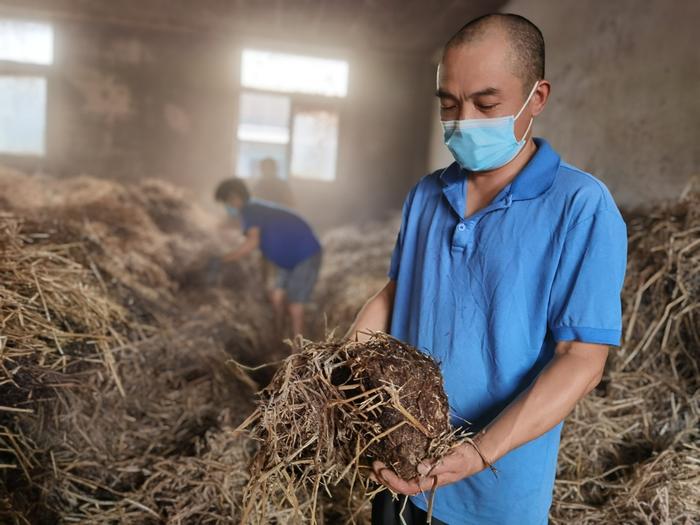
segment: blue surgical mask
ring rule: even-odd
[[[225,208],[230,217],[234,218],[238,218],[240,213],[237,207],[230,205],[225,205]]]
[[[499,168],[507,164],[515,158],[521,150],[525,143],[525,139],[532,125],[533,119],[531,118],[529,125],[521,140],[517,140],[515,136],[515,122],[529,102],[540,82],[536,82],[525,102],[516,115],[494,118],[442,121],[444,141],[458,163],[465,169],[471,171],[485,171]]]

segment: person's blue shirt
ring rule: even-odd
[[[287,269],[291,269],[304,260],[318,253],[322,247],[312,229],[307,222],[292,210],[268,201],[251,198],[243,207],[241,211],[241,222],[244,233],[252,227],[258,227],[260,231],[260,249],[265,257],[278,266]]]
[[[538,150],[526,166],[486,207],[465,218],[466,173],[457,163],[426,176],[412,188],[404,203],[402,223],[387,275],[397,283],[390,332],[434,357],[441,366],[453,424],[479,431],[532,382],[554,353],[558,341],[573,340],[619,346],[621,334],[621,290],[626,266],[627,240],[625,224],[607,187],[593,176],[564,163],[545,140],[535,139]],[[551,503],[562,423],[542,436],[519,447],[495,462],[497,477],[489,469],[437,490],[433,516],[451,525],[545,525]],[[427,509],[426,497],[419,495],[411,499],[418,506]]]

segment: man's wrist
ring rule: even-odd
[[[483,470],[487,468],[493,468],[493,463],[495,460],[495,456],[488,438],[487,429],[483,429],[476,434],[476,435],[472,437],[471,444],[474,449],[480,461],[481,466],[480,470]]]

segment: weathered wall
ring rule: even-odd
[[[544,113],[535,123],[535,134],[546,137],[569,162],[593,173],[606,182],[620,205],[631,206],[677,196],[692,175],[700,173],[700,54],[697,34],[700,17],[700,3],[696,0],[617,0],[613,2],[603,0],[542,2],[537,0],[512,0],[501,10],[527,16],[544,32],[547,48],[547,77],[552,83],[552,96]],[[439,127],[432,132],[430,166],[438,166],[451,158],[442,147]]]
[[[232,173],[238,90],[238,56],[245,39],[197,32],[144,29],[125,25],[60,19],[54,21],[56,38],[55,63],[51,69],[48,94],[47,155],[43,158],[0,157],[0,162],[66,176],[82,173],[121,180],[157,176],[192,188],[211,204],[210,194],[218,181]],[[382,215],[387,208],[398,207],[412,181],[421,176],[426,163],[431,99],[423,95],[432,89],[430,61],[422,55],[347,49],[346,55],[350,62],[350,92],[341,109],[339,154],[337,180],[333,183],[292,180],[300,210],[319,228]]]
[[[55,61],[49,72],[46,154],[43,158],[4,158],[0,161],[63,176],[84,173],[123,180],[151,177],[160,177],[201,189],[230,172],[230,154],[235,114],[235,80],[230,50],[220,41],[195,37],[191,34],[131,29],[115,26],[55,21]]]

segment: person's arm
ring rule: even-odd
[[[485,460],[492,463],[517,447],[540,436],[561,422],[573,409],[577,402],[588,394],[601,380],[608,353],[608,346],[574,341],[562,341],[557,344],[554,357],[526,390],[505,408],[474,440]],[[384,464],[376,461],[373,466],[375,478],[380,480],[395,492],[412,495],[439,486],[455,482],[484,470],[487,466],[472,444],[464,444],[459,446],[437,463],[425,462],[418,467],[421,477],[411,480],[402,480]]]
[[[258,247],[260,243],[260,231],[259,227],[251,227],[246,232],[245,238],[244,242],[233,251],[222,257],[222,261],[227,262],[234,262],[248,255]]]
[[[390,318],[392,311],[396,286],[396,282],[390,279],[385,286],[367,301],[361,309],[352,325],[344,338],[354,340],[363,341],[369,338],[368,334],[362,332],[369,331],[381,331],[386,332],[389,327]]]

